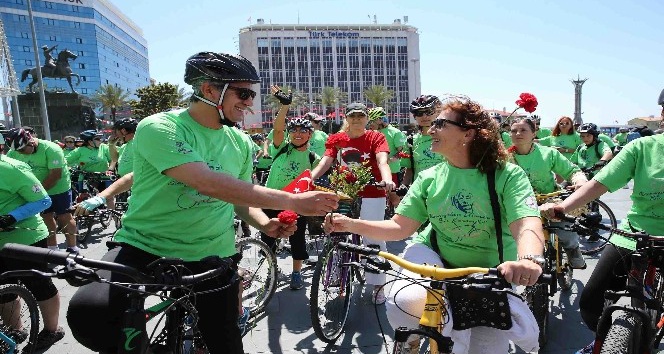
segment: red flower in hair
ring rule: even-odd
[[[277,217],[281,223],[288,224],[293,224],[297,221],[298,217],[298,214],[290,210],[284,210],[277,215]]]
[[[329,136],[325,144],[326,149],[336,148],[338,149],[347,147],[349,142],[350,142],[350,139],[347,134],[343,132],[338,132],[340,133],[336,133]]]
[[[515,102],[519,107],[524,109],[525,111],[529,113],[533,113],[536,109],[538,104],[538,102],[535,96],[529,93],[521,93],[518,100]]]

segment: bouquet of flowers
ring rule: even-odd
[[[368,165],[368,161],[366,161],[361,164],[352,164],[348,166],[338,166],[332,170],[329,178],[332,188],[337,191],[347,195],[352,199],[356,199],[358,195],[371,180],[372,176],[370,167]]]

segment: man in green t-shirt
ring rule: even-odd
[[[584,123],[579,128],[579,134],[584,143],[578,147],[570,159],[572,163],[576,164],[579,168],[584,169],[593,168],[598,170],[608,163],[613,157],[612,149],[603,141],[599,139],[599,135],[601,135],[597,126],[592,123]],[[590,172],[589,179],[596,173]]]
[[[442,103],[438,97],[433,95],[422,95],[411,102],[410,107],[410,111],[416,122],[419,132],[407,138],[407,152],[411,157],[402,159],[402,165],[405,169],[403,184],[408,186],[413,183],[421,172],[444,161],[441,154],[436,154],[431,151],[432,138],[429,132],[432,122],[442,110]]]
[[[305,113],[304,118],[309,120],[312,124],[314,131],[312,136],[309,142],[309,149],[315,153],[319,156],[323,156],[326,150],[325,143],[329,135],[321,130],[323,124],[325,120],[324,117],[312,112],[310,112],[306,114]]]
[[[115,122],[113,128],[113,135],[123,144],[117,149],[115,145],[109,142],[109,150],[112,160],[109,166],[109,170],[115,170],[117,167],[117,172],[119,176],[123,176],[133,171],[133,140],[138,122],[138,121],[132,118],[124,118]]]
[[[398,129],[389,124],[386,112],[384,111],[383,107],[374,107],[368,111],[369,115],[369,119],[368,128],[372,130],[376,130],[380,132],[384,135],[390,149],[388,157],[388,162],[392,176],[392,180],[398,187],[401,183],[400,179],[398,175],[401,168],[401,160],[398,155],[406,146],[406,135]],[[399,203],[401,198],[394,191],[388,192],[388,197],[392,206],[396,207]]]
[[[552,133],[551,129],[541,127],[541,118],[537,115],[533,115],[531,118],[535,124],[536,130],[536,137],[537,139],[541,139],[551,135]]]
[[[627,141],[627,137],[628,129],[626,128],[619,128],[619,132],[615,135],[613,139],[618,145],[622,147],[622,146],[626,145]]]
[[[67,252],[79,253],[76,242],[77,226],[70,209],[72,205],[72,198],[70,174],[66,164],[63,150],[56,144],[52,142],[35,138],[28,132],[20,128],[15,128],[10,131],[8,135],[11,150],[9,151],[8,156],[28,164],[34,174],[44,187],[52,201],[52,205],[41,213],[49,232],[47,243],[49,248],[57,251],[58,247],[56,235],[59,223],[65,234]]]
[[[141,120],[134,136],[134,172],[118,180],[128,184],[114,184],[100,195],[109,195],[132,185],[128,176],[133,175],[132,196],[120,230],[114,236],[121,245],[109,251],[102,259],[118,262],[143,270],[153,261],[161,257],[182,258],[187,266],[199,271],[210,269],[210,264],[200,260],[210,256],[230,257],[236,262],[240,258],[235,247],[234,214],[272,237],[286,237],[293,233],[295,227],[267,217],[259,208],[288,209],[303,215],[322,215],[337,208],[338,197],[334,193],[312,192],[293,194],[253,185],[251,179],[253,164],[252,143],[249,137],[234,126],[244,119],[256,95],[251,86],[261,81],[250,61],[238,55],[208,52],[200,52],[187,59],[184,80],[193,90],[190,106],[186,109],[159,113]],[[78,289],[70,302],[68,313],[69,324],[78,341],[94,351],[115,352],[121,317],[130,303],[125,291],[92,282]],[[238,297],[240,287],[237,282],[229,284],[227,275],[194,286],[196,308],[199,315],[198,327],[210,353],[244,354],[238,321],[241,306]]]

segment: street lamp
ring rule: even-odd
[[[111,107],[111,117],[113,122],[115,123],[116,119],[116,106],[113,104]]]

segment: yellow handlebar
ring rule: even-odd
[[[435,265],[418,264],[407,261],[402,258],[390,253],[380,251],[378,255],[393,262],[406,269],[421,275],[421,276],[431,278],[437,280],[444,280],[444,279],[461,277],[476,273],[481,273],[485,274],[489,272],[489,268],[475,267],[448,269],[442,268]]]
[[[554,192],[546,194],[537,194],[535,195],[537,203],[541,204],[547,201],[548,199],[557,197],[563,194],[564,192],[563,190],[559,190]]]

